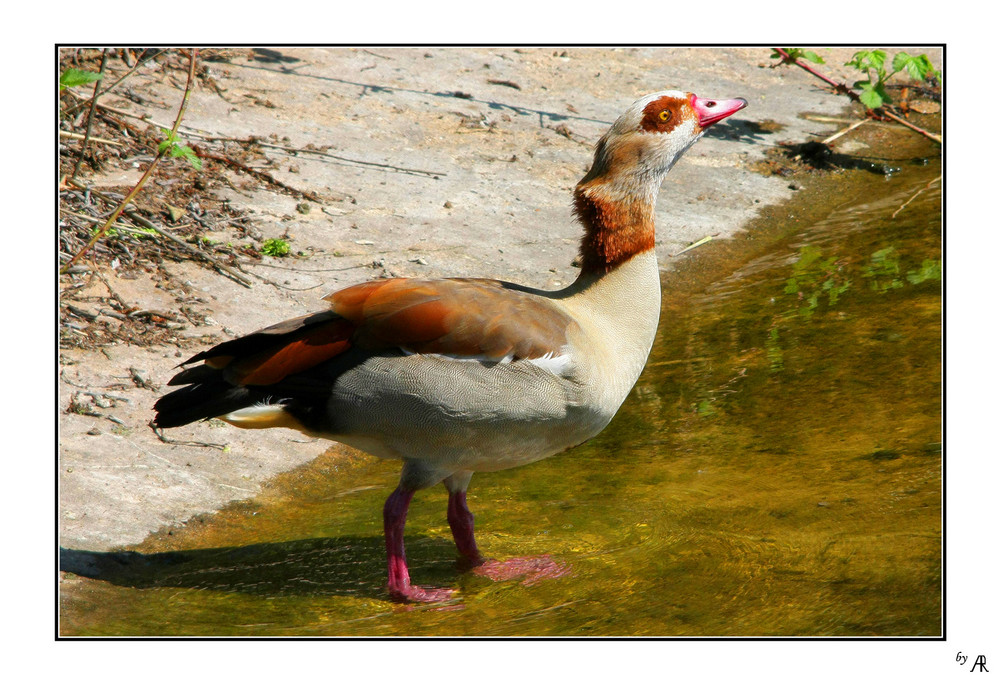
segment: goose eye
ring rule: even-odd
[[[671,112],[668,110],[661,110],[659,113],[659,117],[660,121],[664,122],[668,121],[671,117]]]

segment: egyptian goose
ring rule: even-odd
[[[326,296],[327,309],[286,321],[200,352],[181,365],[202,362],[175,375],[169,385],[187,385],[157,400],[155,426],[166,428],[215,417],[241,428],[285,427],[350,445],[378,457],[403,460],[400,483],[387,500],[383,511],[390,597],[400,601],[440,601],[453,591],[411,585],[404,550],[403,533],[409,504],[416,491],[443,482],[449,493],[447,517],[459,552],[472,567],[485,564],[476,544],[465,493],[474,472],[506,469],[546,458],[594,437],[609,423],[637,380],[651,350],[660,311],[659,273],[654,252],[654,206],[662,178],[708,127],[747,106],[746,99],[707,100],[685,92],[663,90],[633,102],[598,142],[592,168],[575,188],[575,214],[584,227],[580,276],[570,287],[552,292],[486,279],[383,279],[355,285]]]

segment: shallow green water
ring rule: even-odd
[[[939,165],[904,169],[889,180],[857,173],[817,220],[790,235],[771,237],[757,255],[713,255],[711,244],[666,283],[660,333],[646,371],[613,423],[599,437],[573,451],[521,469],[475,476],[469,494],[482,550],[492,558],[546,554],[571,570],[563,577],[526,584],[516,579],[497,583],[458,571],[445,516],[444,488],[418,493],[408,518],[407,551],[416,583],[459,588],[456,600],[446,605],[407,607],[386,600],[381,519],[382,502],[395,485],[398,465],[331,453],[274,481],[262,495],[151,538],[128,554],[67,553],[64,560],[101,578],[68,577],[62,586],[62,635],[599,635],[632,636],[796,635],[833,636],[941,634],[941,246]]]

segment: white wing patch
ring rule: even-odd
[[[558,353],[550,352],[541,357],[528,359],[518,362],[526,362],[534,365],[557,376],[565,376],[572,364],[572,357],[567,353],[562,350]],[[493,357],[482,355],[458,355],[431,353],[419,353],[403,348],[401,350],[408,356],[416,355],[431,358],[460,362],[468,362],[492,365],[498,364],[502,365],[512,363],[514,359],[512,353],[505,356],[499,360]]]
[[[562,353],[557,354],[550,352],[539,358],[528,359],[527,362],[531,363],[557,376],[565,376],[572,364],[572,357],[566,353]]]
[[[513,359],[513,353],[509,354],[499,359],[490,356],[480,355],[458,355],[434,353],[427,353],[415,352],[405,348],[399,347],[407,356],[417,356],[463,362],[471,362],[491,364],[505,364],[510,363]]]

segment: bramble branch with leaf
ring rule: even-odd
[[[772,48],[771,58],[781,60],[776,66],[792,64],[801,68],[827,83],[835,93],[845,95],[865,107],[867,117],[888,118],[941,144],[941,135],[930,132],[906,120],[892,105],[892,99],[886,90],[886,84],[894,75],[904,72],[917,82],[933,79],[940,82],[941,74],[926,55],[911,55],[902,51],[896,54],[889,64],[890,71],[886,68],[888,55],[883,49],[857,51],[845,65],[855,68],[864,78],[857,80],[850,86],[828,77],[810,64],[824,64],[825,60],[815,52],[799,48]]]

